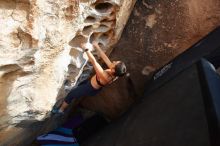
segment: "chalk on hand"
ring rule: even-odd
[[[93,49],[93,45],[92,44],[87,42],[85,45],[86,48],[90,51],[94,50]]]

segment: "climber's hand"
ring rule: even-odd
[[[89,43],[84,44],[86,43],[82,44],[81,45],[82,50],[83,48],[83,52],[90,51],[91,51],[93,50],[93,46]]]

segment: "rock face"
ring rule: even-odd
[[[0,112],[0,142],[4,139],[9,127],[18,124],[23,121],[32,120],[43,120],[58,98],[66,94],[65,89],[74,86],[88,59],[83,55],[80,47],[80,43],[90,43],[94,41],[99,42],[103,49],[109,53],[112,47],[119,39],[135,1],[111,0],[47,0],[43,1],[39,0],[0,0],[0,90],[0,108],[2,109]]]
[[[103,90],[100,94],[95,97],[90,98],[89,96],[82,101],[83,106],[89,109],[105,113],[109,117],[116,118],[126,111],[137,97],[142,97],[144,89],[146,87],[146,83],[154,71],[161,67],[179,54],[188,49],[192,45],[208,34],[220,24],[220,1],[218,0],[163,0],[154,1],[150,0],[141,0],[136,2],[135,6],[130,16],[119,42],[118,42],[110,56],[112,60],[120,59],[125,62],[129,73],[134,85],[134,88],[127,87],[126,81],[118,81]],[[137,96],[133,93],[135,87]]]

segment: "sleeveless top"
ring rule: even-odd
[[[106,86],[102,84],[97,75],[96,74],[96,79],[97,83],[99,86],[103,87]],[[117,79],[118,78],[115,78],[107,72],[108,74],[109,75],[110,75],[112,79],[111,83]],[[109,83],[110,83],[110,82],[109,81]]]

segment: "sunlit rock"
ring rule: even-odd
[[[0,100],[1,98],[0,107],[2,109],[0,112],[0,142],[7,141],[4,136],[15,126],[20,123],[26,121],[41,121],[45,119],[58,98],[62,97],[61,92],[68,88],[74,86],[83,70],[87,60],[80,47],[80,43],[91,43],[95,41],[99,42],[103,49],[111,51],[111,46],[115,44],[119,38],[135,1],[126,2],[121,0],[83,0],[79,1],[59,0],[16,0],[0,0]],[[12,132],[15,136],[17,132]],[[69,83],[64,85],[67,81]]]

